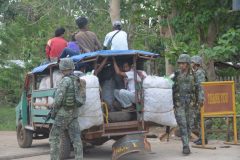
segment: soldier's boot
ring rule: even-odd
[[[199,142],[198,141],[202,138],[199,138],[195,140],[194,139],[193,143]]]
[[[200,137],[199,140],[196,142],[194,143],[197,145],[202,145],[202,139]],[[205,140],[205,144],[208,144],[208,140],[206,138]]]
[[[185,155],[189,155],[191,152],[189,146],[184,146],[183,149],[182,153]]]

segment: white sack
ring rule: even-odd
[[[164,77],[152,76],[148,76],[144,79],[143,84],[143,88],[159,88],[166,89],[170,89],[172,88],[172,84],[171,80],[168,79]]]
[[[173,109],[172,90],[172,85],[169,80],[162,77],[152,76],[148,76],[144,81],[143,86],[144,84],[144,121],[154,122],[158,124],[175,127],[177,125]]]
[[[86,81],[86,101],[84,105],[80,107],[79,112],[79,117],[78,119],[81,131],[87,129],[88,129],[94,126],[98,126],[103,124],[103,114],[101,106],[100,94],[99,89],[99,82],[97,77],[93,75],[87,75],[80,78],[83,79]]]
[[[52,88],[50,86],[50,76],[47,76],[42,78],[40,83],[39,86],[39,90],[43,90]],[[55,89],[58,83],[59,83],[63,76],[62,73],[61,73],[57,70],[56,69],[53,73],[53,86]],[[45,97],[43,98],[36,98],[36,101],[34,102],[39,103],[47,103],[47,101],[49,105],[53,104],[54,100],[53,97],[49,97],[45,98]],[[47,107],[43,107],[37,106],[34,108],[45,108]]]
[[[53,87],[56,88],[58,84],[63,77],[63,75],[60,71],[59,73],[59,70],[55,70],[53,73]],[[49,84],[50,84],[50,83],[49,82]]]
[[[97,77],[93,75],[87,75],[80,77],[80,78],[85,80],[86,82],[86,88],[99,88],[99,82]]]

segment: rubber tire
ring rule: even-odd
[[[17,128],[17,137],[18,145],[22,148],[27,148],[31,147],[33,138],[33,132],[22,127],[22,123],[20,122],[19,121]]]
[[[124,112],[118,111],[120,112],[109,112],[109,122],[123,122],[127,121],[136,120],[137,118],[136,114],[135,112],[129,113],[131,112]]]
[[[60,145],[60,159],[63,160],[61,159],[66,159],[70,157],[71,149],[71,141],[69,136],[67,132],[63,132],[65,133],[61,134]]]

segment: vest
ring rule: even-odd
[[[173,99],[175,102],[180,100],[181,98],[185,98],[189,99],[189,98],[195,103],[196,103],[198,94],[198,88],[196,83],[196,79],[194,73],[190,71],[190,72],[185,75],[184,75],[179,72],[175,72],[175,76],[173,80],[174,81],[173,90]]]
[[[75,88],[74,83],[75,77],[71,76],[68,77],[71,79],[71,82],[66,91],[66,94],[63,102],[63,106],[65,110],[70,110],[74,109],[76,105],[75,92]]]

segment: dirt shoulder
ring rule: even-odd
[[[240,160],[240,146],[235,146],[231,145],[230,148],[223,148],[230,145],[226,145],[221,141],[210,141],[210,145],[216,147],[216,150],[201,149],[191,148],[192,153],[188,156],[183,156],[181,152],[181,141],[177,138],[172,137],[169,142],[161,142],[157,139],[148,139],[152,147],[152,152],[147,154],[137,154],[129,155],[125,157],[121,158],[121,160],[160,160],[158,159],[165,160],[201,160],[205,159],[212,160]],[[0,134],[0,160],[16,159],[25,160],[32,160],[49,159],[49,147],[48,140],[37,140],[33,141],[33,147],[25,149],[19,148],[16,138],[16,132],[1,131]],[[84,155],[85,160],[111,160],[111,148],[113,141],[109,141],[101,146],[95,147],[94,149],[90,150],[88,154]]]

